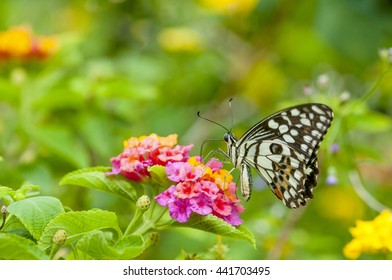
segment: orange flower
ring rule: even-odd
[[[42,58],[47,57],[53,54],[58,48],[58,43],[56,39],[52,37],[38,37],[34,35],[30,27],[22,25],[24,26],[19,26],[13,27],[6,31],[0,33],[0,58],[15,58],[22,59],[35,57]]]

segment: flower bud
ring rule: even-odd
[[[330,151],[334,154],[337,154],[339,152],[340,148],[339,144],[336,144],[336,143],[332,145],[330,149],[332,150]]]
[[[158,232],[151,232],[146,238],[146,247],[148,248],[154,246],[158,244],[160,239],[160,233]]]
[[[136,207],[141,210],[144,211],[148,210],[150,206],[150,198],[146,195],[141,196],[139,199],[138,199],[136,203]]]
[[[385,61],[387,63],[392,63],[392,48],[384,48],[380,50],[379,51],[379,55],[382,61]]]
[[[327,171],[328,175],[326,179],[326,184],[330,186],[334,186],[338,184],[338,180],[336,168],[334,166],[330,166]]]
[[[2,224],[0,226],[0,230],[3,228],[6,220],[6,218],[7,208],[4,204],[1,209],[2,215]]]
[[[343,104],[347,102],[350,98],[351,95],[350,92],[346,91],[343,91],[339,97],[339,100],[341,104]]]
[[[53,243],[54,243],[61,246],[62,245],[64,244],[67,238],[67,235],[65,230],[58,230],[53,237]]]
[[[317,85],[321,88],[325,88],[329,85],[330,79],[329,75],[327,74],[320,74],[322,75],[318,76],[317,81]]]

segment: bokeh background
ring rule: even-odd
[[[122,141],[130,137],[156,133],[163,136],[173,133],[178,134],[180,144],[194,143],[193,155],[199,154],[202,142],[207,139],[222,139],[225,130],[196,116],[197,112],[229,128],[233,117],[233,130],[238,137],[255,123],[269,114],[288,106],[306,102],[324,102],[334,109],[336,118],[320,152],[321,173],[313,201],[304,210],[290,211],[273,195],[260,178],[255,176],[255,190],[250,201],[244,204],[243,225],[254,233],[257,243],[257,250],[246,242],[225,238],[221,240],[213,234],[187,229],[174,229],[161,233],[160,243],[141,257],[147,259],[167,259],[202,256],[218,243],[223,242],[226,259],[346,259],[343,249],[352,239],[350,230],[358,220],[372,220],[385,208],[392,207],[392,150],[392,76],[386,71],[392,62],[392,2],[388,0],[327,0],[305,1],[275,0],[138,0],[42,1],[13,0],[0,2],[0,184],[17,189],[24,184],[40,185],[42,195],[54,195],[73,210],[85,210],[96,207],[116,212],[125,227],[132,215],[131,207],[124,201],[110,195],[72,186],[59,186],[59,179],[67,173],[79,168],[101,165],[110,166],[110,158],[122,152]],[[365,259],[391,258],[390,250],[383,248],[362,254]],[[208,142],[202,153],[225,146],[223,142]],[[228,104],[229,98],[234,98],[231,109]]]

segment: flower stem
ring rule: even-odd
[[[391,69],[391,67],[388,67],[378,78],[376,81],[371,87],[359,100],[359,101],[364,103],[368,101],[376,91],[376,90],[379,86],[384,78],[390,73]]]
[[[357,193],[358,195],[369,207],[378,212],[381,212],[386,209],[390,210],[392,209],[383,204],[377,200],[367,191],[365,187],[364,187],[359,174],[357,171],[352,171],[347,175],[349,175],[349,179],[354,189]]]
[[[144,234],[150,231],[155,230],[162,230],[172,223],[171,219],[168,224],[166,222],[164,223],[159,224],[159,222],[167,211],[167,208],[162,208],[162,210],[158,211],[156,209],[160,209],[160,207],[156,207],[154,213],[150,215],[150,218],[145,218],[144,221],[143,225],[136,230],[135,233],[143,235]]]
[[[144,211],[143,211],[138,208],[136,208],[136,211],[134,216],[132,220],[128,226],[124,233],[124,236],[129,235],[131,233],[138,227],[140,219],[142,218]]]
[[[61,245],[54,243],[52,246],[50,254],[50,260],[53,260],[55,256],[55,255],[58,251],[60,249]]]

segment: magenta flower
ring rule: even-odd
[[[176,187],[177,186],[173,185],[170,187],[165,191],[156,196],[155,199],[161,206],[166,206],[170,203],[173,203],[175,200],[175,195],[174,195]]]
[[[177,135],[170,135],[166,137],[160,137],[154,134],[137,138],[133,136],[124,142],[124,149],[121,154],[111,159],[112,165],[112,171],[105,175],[115,175],[120,174],[133,181],[146,181],[151,177],[148,168],[155,165],[160,165],[165,167],[167,178],[174,183],[167,189],[156,196],[155,199],[158,204],[164,207],[168,207],[169,213],[171,217],[181,223],[187,222],[192,213],[199,215],[214,215],[235,226],[239,225],[243,222],[238,215],[244,211],[236,195],[236,184],[232,182],[233,177],[227,170],[222,169],[223,164],[214,158],[209,161],[205,165],[200,162],[200,157],[189,157],[189,153],[193,145],[182,146],[177,144]]]
[[[206,215],[212,213],[212,201],[210,197],[206,194],[201,192],[197,196],[190,199],[191,210],[196,213],[197,213],[201,215]]]
[[[189,200],[187,199],[178,199],[180,200],[175,200],[174,202],[169,204],[168,206],[171,217],[182,223],[187,221],[189,218],[192,211],[190,207]]]
[[[216,216],[235,226],[239,225],[243,222],[239,217],[239,213],[243,212],[244,208],[239,205],[239,201],[236,196],[236,185],[231,181],[232,177],[227,170],[222,170],[222,164],[214,159],[205,165],[199,162],[197,158],[193,157],[186,162],[177,162],[168,164],[166,170],[167,175],[169,179],[176,183],[154,198],[162,206],[167,206],[171,217],[181,223],[186,222],[192,213],[203,215],[211,214]]]

